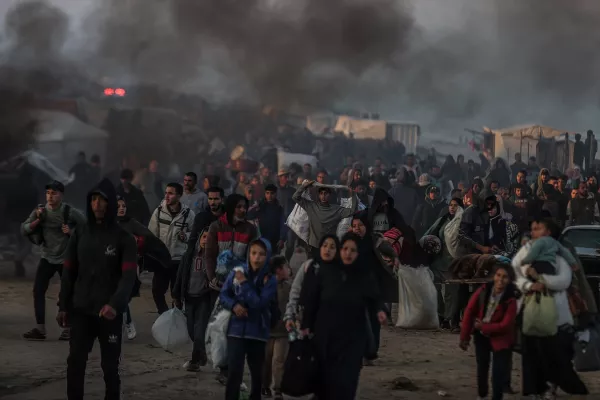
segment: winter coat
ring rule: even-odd
[[[509,284],[506,288],[498,304],[493,313],[490,321],[483,323],[480,332],[489,339],[494,352],[507,349],[511,349],[514,343],[516,335],[516,329],[517,303],[515,294],[516,290],[513,284]],[[476,319],[482,320],[485,316],[487,308],[493,288],[493,284],[484,284],[472,295],[466,308],[461,325],[460,341],[469,342],[471,335],[474,331],[473,327]]]
[[[471,206],[464,210],[460,226],[460,233],[459,235],[461,247],[463,247],[464,254],[479,253],[475,248],[475,244],[482,245],[486,245],[489,239],[488,225],[489,223],[489,216],[488,212],[476,206]]]
[[[412,226],[416,233],[417,237],[421,237],[433,223],[437,220],[444,209],[447,209],[448,205],[443,199],[440,199],[433,201],[429,198],[430,187],[425,196],[425,202],[418,207],[414,215],[412,222]]]
[[[271,338],[287,338],[288,334],[285,325],[285,321],[283,317],[286,312],[287,305],[289,300],[292,283],[288,280],[283,281],[277,281],[277,299],[279,310],[279,314],[281,317],[275,326],[271,330]]]
[[[227,250],[231,250],[234,256],[242,260],[246,260],[248,244],[258,237],[257,231],[255,225],[247,221],[241,221],[234,225],[228,218],[227,210],[219,219],[211,224],[209,228],[206,247],[207,263],[207,274],[209,281],[215,278],[215,274],[217,258],[220,254]],[[235,212],[231,209],[231,213]]]
[[[148,228],[151,232],[165,243],[170,252],[172,260],[181,260],[187,249],[187,242],[189,239],[191,231],[191,226],[195,217],[195,213],[182,203],[180,210],[176,215],[172,215],[169,211],[164,199],[152,215]],[[182,231],[186,235],[183,241],[179,236]]]
[[[135,238],[116,223],[117,209],[117,199],[114,187],[108,179],[104,179],[87,195],[87,223],[74,231],[68,246],[63,268],[59,298],[59,310],[67,312],[74,311],[97,317],[101,309],[108,304],[119,314],[124,312],[129,302],[137,277],[137,248]],[[91,207],[91,198],[94,193],[98,193],[108,201],[104,219],[98,224]]]
[[[567,290],[571,284],[572,280],[572,272],[571,268],[563,258],[557,255],[556,260],[553,264],[556,269],[556,274],[552,275],[546,274],[541,274],[546,288],[554,292],[553,296],[556,306],[558,315],[557,326],[567,324],[572,326],[574,322],[569,305],[569,301],[567,295]],[[512,264],[514,270],[517,278],[515,282],[518,289],[526,296],[533,283],[526,275],[526,271],[529,265],[522,263],[523,259],[528,253],[531,247],[531,243],[526,243],[517,253],[513,259]]]
[[[280,240],[285,241],[287,234],[287,228],[285,224],[284,210],[276,199],[275,201],[270,203],[263,200],[259,202],[258,207],[254,214],[258,221],[261,236],[269,240],[272,246],[275,246]]]
[[[277,282],[275,277],[269,275],[269,260],[271,256],[271,247],[269,241],[265,239],[260,239],[267,248],[267,257],[261,270],[255,273],[251,271],[249,264],[245,266],[246,281],[239,285],[234,283],[235,271],[231,272],[225,281],[220,294],[220,302],[224,305],[225,309],[232,310],[237,303],[246,308],[248,313],[247,317],[238,317],[232,313],[227,333],[228,337],[266,341],[270,338],[271,318],[271,305],[277,295]]]

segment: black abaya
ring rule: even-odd
[[[367,342],[369,325],[367,321],[367,314],[377,309],[377,283],[368,270],[361,269],[355,265],[345,266],[336,263],[328,268],[321,268],[317,274],[311,268],[305,277],[300,302],[305,307],[302,322],[302,329],[310,329],[314,334],[314,342],[319,364],[319,387],[317,395],[319,399],[351,400],[355,398]]]

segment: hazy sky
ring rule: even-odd
[[[402,120],[418,121],[429,132],[462,134],[465,127],[479,129],[483,125],[498,128],[529,123],[540,123],[571,131],[584,131],[600,123],[597,119],[600,101],[600,54],[594,46],[600,41],[600,0],[448,0],[412,0],[416,30],[407,49],[403,49],[401,68],[393,71],[368,70],[346,84],[338,100],[345,105],[377,111],[384,117]],[[72,30],[86,29],[78,24],[93,6],[110,4],[113,0],[48,0],[70,14]],[[196,82],[209,75],[202,67],[182,79],[182,88],[201,88],[198,92],[209,97],[229,92],[231,87],[211,77],[212,86]],[[161,62],[162,49],[154,49],[152,40],[139,59],[159,69],[173,69],[171,64]],[[75,34],[65,48],[81,49],[85,35]],[[4,15],[9,8],[20,0],[0,0],[0,16]],[[154,33],[152,27],[148,28],[140,16],[137,27],[143,34]],[[165,4],[163,0],[146,0],[150,9],[152,4]],[[209,59],[210,66],[218,64]],[[336,18],[334,9],[330,18]]]

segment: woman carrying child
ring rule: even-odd
[[[569,305],[567,292],[572,282],[572,274],[571,265],[577,264],[574,257],[550,235],[555,228],[553,220],[541,219],[532,223],[531,235],[532,241],[521,248],[514,258],[512,263],[516,276],[516,286],[525,297],[541,293],[550,293],[555,303],[557,316],[557,333],[549,336],[533,336],[522,334],[522,351],[523,395],[551,399],[555,397],[553,391],[547,386],[548,381],[570,394],[584,395],[588,393],[587,388],[574,370],[571,360],[572,356],[570,349],[574,339],[574,320]]]
[[[510,265],[498,264],[495,268],[492,283],[482,285],[471,297],[465,311],[460,334],[460,348],[467,351],[473,333],[474,340],[477,368],[478,400],[486,398],[489,390],[488,379],[490,363],[492,364],[492,400],[503,400],[504,387],[509,378],[511,358],[515,335],[517,307],[516,294],[516,288],[513,283],[514,279],[514,273]]]

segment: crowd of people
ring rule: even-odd
[[[152,271],[152,295],[159,315],[173,307],[184,309],[193,350],[183,368],[196,373],[210,361],[205,344],[207,329],[217,308],[232,311],[227,333],[227,362],[218,366],[217,380],[225,386],[225,399],[239,399],[246,359],[251,375],[250,399],[283,398],[288,355],[298,342],[310,341],[318,367],[311,389],[317,399],[355,399],[361,369],[378,360],[381,325],[394,319],[394,307],[398,302],[398,267],[430,267],[437,285],[440,328],[460,334],[459,346],[466,351],[473,336],[477,363],[478,397],[488,397],[488,369],[492,363],[492,400],[500,400],[511,388],[512,353],[518,343],[522,356],[523,394],[537,398],[554,398],[557,386],[569,394],[587,394],[587,389],[573,369],[571,343],[588,327],[598,310],[573,247],[558,241],[562,226],[600,223],[598,182],[592,165],[583,177],[578,166],[561,173],[554,164],[540,168],[533,157],[525,165],[518,154],[510,167],[503,159],[488,160],[483,154],[479,163],[449,156],[440,167],[434,156],[420,162],[410,153],[400,162],[387,165],[378,157],[371,166],[351,159],[339,171],[313,170],[313,166],[275,171],[263,166],[254,174],[233,174],[207,166],[200,186],[196,172],[185,173],[180,182],[164,183],[153,161],[142,180],[127,168],[105,178],[82,196],[79,185],[73,189],[84,206],[74,207],[62,200],[67,188],[53,180],[45,188],[46,202],[37,206],[22,225],[22,234],[43,250],[34,285],[35,327],[23,335],[26,340],[46,340],[45,293],[54,273],[62,274],[57,321],[63,329],[60,339],[70,341],[67,375],[69,400],[83,399],[87,355],[96,338],[100,343],[107,400],[120,398],[119,360],[123,336],[133,341],[137,333],[128,303],[140,293],[140,272]],[[496,260],[489,282],[469,294],[469,285],[446,282],[456,261],[471,256],[491,256]],[[551,290],[557,313],[554,329],[539,337],[523,326],[529,298]],[[285,222],[299,208],[307,217],[305,233]],[[289,264],[294,252],[306,251],[307,259],[293,274]],[[76,171],[90,172],[81,159]],[[170,291],[172,303],[164,297]]]

